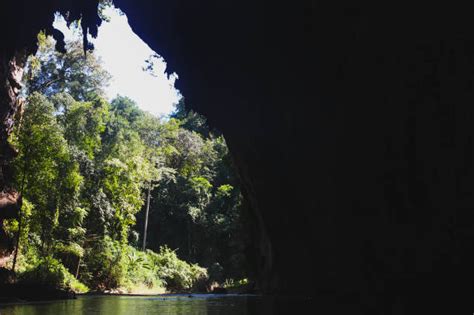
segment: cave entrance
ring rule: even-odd
[[[236,173],[223,135],[209,126],[205,117],[186,108],[185,99],[174,86],[178,76],[166,73],[166,62],[132,32],[124,13],[113,7],[101,7],[101,14],[104,19],[97,38],[89,40],[95,47],[94,51],[85,47],[79,22],[68,25],[59,14],[53,26],[65,35],[66,52],[59,52],[53,38],[39,32],[37,53],[29,58],[25,71],[23,96],[26,101],[19,112],[10,141],[20,152],[12,164],[15,170],[14,183],[24,199],[19,219],[7,220],[5,227],[10,236],[20,241],[14,256],[6,265],[31,281],[38,281],[37,277],[60,274],[72,289],[81,292],[88,289],[113,292],[146,293],[162,290],[177,292],[234,289],[248,282],[246,251],[248,240],[245,228],[244,205]]]

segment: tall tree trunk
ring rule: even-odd
[[[80,278],[79,277],[79,273],[81,261],[81,257],[78,258],[77,266],[75,276],[76,279]]]
[[[146,250],[147,232],[148,224],[149,210],[150,206],[151,190],[151,183],[148,188],[147,198],[147,202],[145,218],[144,230],[143,239],[143,243],[142,250],[144,251]]]

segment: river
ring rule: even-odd
[[[84,314],[111,314],[116,315],[167,314],[172,315],[185,314],[208,315],[220,314],[224,315],[245,314],[275,314],[274,301],[271,297],[266,297],[247,295],[204,295],[194,294],[192,295],[136,296],[80,296],[76,299],[26,304],[8,305],[0,305],[0,315],[29,315],[50,314],[54,315],[59,314],[75,315]]]

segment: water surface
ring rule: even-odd
[[[66,300],[36,303],[17,305],[0,305],[0,315],[14,315],[65,314],[71,315],[88,314],[125,314],[130,315],[153,314],[185,314],[208,315],[221,314],[225,315],[244,314],[273,314],[272,300],[261,296],[241,295],[169,295],[165,296],[80,296],[74,300]]]

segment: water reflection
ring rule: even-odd
[[[273,309],[273,303],[271,299],[257,296],[217,295],[193,295],[190,297],[187,295],[176,295],[172,296],[148,297],[114,296],[82,296],[75,300],[70,300],[20,305],[0,306],[0,315],[7,315],[66,314],[70,315],[87,314],[115,314],[119,315],[160,314],[169,314],[176,315],[181,314],[214,315],[220,314],[224,315],[243,314],[274,314]]]

